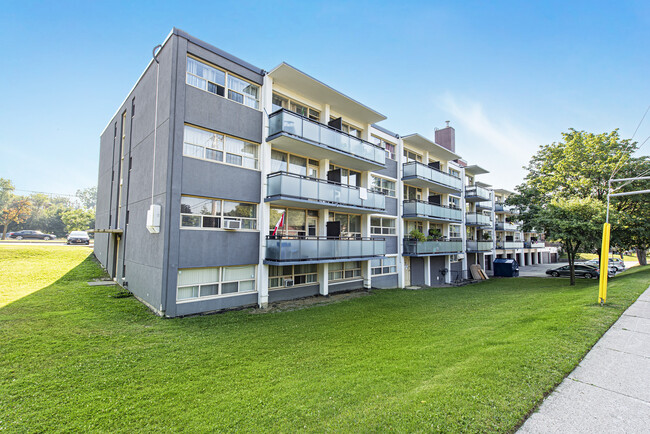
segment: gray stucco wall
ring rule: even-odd
[[[424,277],[424,258],[420,257],[410,257],[411,267],[411,285],[424,285],[425,282]]]
[[[308,297],[313,296],[319,294],[319,285],[310,285],[308,286],[293,287],[285,289],[270,290],[268,294],[268,303],[289,300]]]
[[[386,168],[373,172],[374,173],[396,179],[397,177],[397,161],[386,158]]]
[[[388,215],[397,216],[399,211],[398,200],[395,198],[390,197],[386,197],[385,199],[386,209],[386,214]]]
[[[188,157],[182,157],[182,194],[196,195],[214,198],[259,203],[261,192],[261,173],[258,171],[241,168],[224,164],[210,162]]]
[[[328,286],[328,293],[331,294],[338,292],[355,290],[359,289],[363,289],[363,279],[359,280],[345,282],[335,283],[330,283]]]
[[[440,286],[444,285],[445,281],[445,276],[439,271],[445,267],[445,256],[429,256],[430,272],[431,286]]]
[[[372,287],[377,288],[398,288],[398,274],[391,274],[393,275],[377,276],[372,276]]]
[[[259,260],[259,250],[260,236],[259,232],[247,231],[203,230],[195,230],[181,229],[180,234],[180,240],[177,253],[178,263],[178,268],[197,267],[207,267],[257,264]]]
[[[248,306],[257,306],[258,294],[254,291],[253,293],[249,293],[203,300],[181,303],[177,303],[174,310],[176,316],[192,315],[193,314],[217,311],[225,309],[230,309]]]

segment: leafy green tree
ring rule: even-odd
[[[84,231],[94,227],[94,212],[89,210],[77,209],[72,209],[63,212],[61,216],[62,222],[64,223],[66,232],[68,233],[72,231]]]
[[[602,228],[606,210],[604,203],[592,198],[570,198],[568,199],[555,199],[541,208],[533,219],[528,222],[536,227],[543,228],[548,240],[561,243],[568,256],[570,271],[570,285],[575,285],[575,258],[580,249],[594,249],[601,241]]]
[[[12,223],[19,223],[25,221],[31,212],[31,204],[27,199],[19,197],[14,197],[5,207],[0,213],[0,223],[3,227],[2,239],[5,240],[8,226]]]
[[[96,204],[97,192],[97,186],[77,190],[75,195],[79,200],[82,206],[86,209],[95,209]]]
[[[10,179],[0,178],[0,211],[4,210],[7,205],[8,205],[10,201],[13,196],[13,191],[16,189]]]

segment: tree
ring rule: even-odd
[[[96,204],[97,192],[97,186],[77,190],[75,195],[79,200],[82,206],[86,209],[95,209]]]
[[[10,223],[19,223],[25,221],[29,216],[31,212],[31,204],[27,199],[15,197],[9,203],[0,213],[0,222],[3,226],[2,240],[6,240],[6,236],[7,228]]]
[[[13,191],[16,189],[10,179],[0,178],[0,211],[5,209],[8,204],[13,196]]]
[[[535,217],[528,222],[544,229],[548,240],[562,243],[563,249],[567,252],[570,269],[570,285],[575,285],[575,258],[580,249],[592,249],[601,242],[602,226],[605,216],[605,207],[603,203],[593,198],[571,198],[569,199],[555,199],[540,209]]]
[[[603,203],[607,201],[608,182],[614,172],[617,177],[631,177],[637,175],[647,168],[650,163],[648,157],[634,157],[634,153],[638,148],[636,142],[620,138],[617,129],[609,133],[595,134],[571,129],[566,133],[562,133],[563,141],[541,146],[526,168],[528,172],[523,184],[517,187],[518,194],[511,196],[507,202],[516,205],[520,211],[520,217],[524,224],[524,230],[531,229],[534,225],[529,224],[542,209],[554,199],[566,199],[574,197],[592,198]],[[638,208],[632,196],[625,196],[612,201],[612,211],[610,218],[612,225],[612,245],[621,248],[626,245],[631,245],[636,238],[631,238],[634,232],[624,230],[625,222],[616,220],[638,212]],[[627,186],[620,191],[630,190],[631,186]],[[594,249],[600,250],[599,243]],[[638,245],[637,251],[643,247]]]
[[[63,212],[61,216],[62,222],[64,223],[66,232],[69,233],[72,231],[84,231],[94,227],[94,212],[88,210],[76,209],[72,209]]]

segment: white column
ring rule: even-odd
[[[261,171],[261,193],[260,204],[258,207],[258,227],[260,231],[260,244],[257,271],[257,280],[256,284],[258,293],[258,305],[263,308],[268,307],[268,266],[263,264],[265,257],[267,240],[266,242],[266,236],[269,227],[270,207],[264,200],[267,190],[267,176],[270,172],[271,168],[271,145],[266,143],[265,139],[268,135],[268,116],[262,115],[262,141],[260,148],[259,162]],[[261,93],[262,99],[261,103],[265,113],[271,113],[272,109],[272,79],[266,74],[263,79],[262,91]]]
[[[520,265],[524,263],[524,252],[522,249],[522,251],[518,253],[515,257],[516,257],[518,262]]]
[[[319,290],[319,294],[323,296],[328,296],[328,263],[318,264],[318,270],[319,286],[320,286]]]
[[[451,256],[447,255],[445,257],[445,268],[449,271],[445,274],[444,279],[445,283],[449,284],[451,283],[451,279],[450,264],[451,264],[450,257]],[[467,266],[465,264],[464,266],[465,270]]]
[[[403,142],[401,138],[397,138],[396,142],[396,146],[397,176],[396,186],[398,213],[396,224],[397,228],[397,236],[398,254],[397,259],[398,281],[398,287],[403,288],[405,287],[405,263],[403,253],[404,225],[404,221],[402,218],[403,202],[404,198],[403,193],[403,183],[401,179],[403,175],[403,167],[402,163],[403,155]]]
[[[424,257],[424,285],[427,286],[431,286],[431,274],[430,269],[431,271],[430,262],[430,258],[431,257],[428,256]]]
[[[320,122],[326,124],[330,121],[330,105],[328,104],[324,104],[321,111],[320,116]]]
[[[364,279],[364,288],[371,288],[371,273],[370,260],[360,262],[362,267],[361,272]],[[371,235],[370,230],[370,221],[371,217],[369,213],[361,216],[361,224],[362,238],[370,238]],[[369,171],[367,175],[367,180],[371,179]]]
[[[462,240],[462,249],[465,254],[466,259],[467,257],[467,245],[466,216],[465,189],[465,182],[463,182],[460,201],[460,205],[462,212],[461,234]],[[468,275],[468,259],[461,261],[462,267],[463,275]],[[460,172],[461,179],[464,181],[465,179],[465,169],[461,167]],[[446,274],[451,274],[451,271]],[[449,269],[448,265],[445,267]]]

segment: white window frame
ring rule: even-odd
[[[313,285],[318,284],[318,266],[315,264],[304,264],[307,265],[316,265],[316,271],[311,273],[301,273],[297,274],[295,268],[302,265],[299,264],[297,265],[289,265],[293,268],[291,274],[285,275],[276,276],[272,276],[269,269],[268,286],[269,290],[275,290],[284,289],[284,280],[289,279],[294,281],[294,286],[300,286]],[[314,280],[309,281],[309,277],[306,277],[307,282],[296,284],[295,282],[297,277],[301,276],[313,276]],[[270,282],[274,279],[278,279],[280,285],[272,286]],[[276,267],[285,267],[280,265]]]
[[[371,216],[371,220],[370,231],[371,235],[396,235],[397,219],[388,217],[381,216]],[[384,221],[393,221],[393,227],[388,226],[384,226]],[[373,219],[379,219],[380,226],[373,225],[372,223]]]
[[[386,157],[392,160],[396,160],[396,155],[397,145],[391,142],[385,140],[375,135],[371,135],[371,142],[383,148],[386,152]],[[393,149],[391,151],[388,147],[389,144]]]
[[[373,189],[383,192],[386,196],[391,197],[396,197],[396,185],[397,185],[396,181],[374,175],[371,175],[373,184]],[[394,184],[393,185],[392,189],[385,185],[385,182]],[[378,187],[375,183],[375,180],[380,180],[380,184]]]
[[[218,281],[198,283],[194,284],[177,285],[176,300],[177,303],[182,303],[198,301],[209,299],[219,298],[247,294],[251,294],[257,292],[256,289],[257,267],[255,263],[242,266],[222,267],[203,267],[201,268],[218,269]],[[225,269],[238,268],[242,267],[253,267],[254,277],[250,279],[246,279],[230,281],[224,281],[223,278]],[[223,284],[237,282],[239,287],[242,282],[250,282],[253,282],[252,287],[253,289],[249,291],[226,293],[222,293]],[[178,299],[178,290],[182,288],[191,288],[194,287],[198,287],[197,292],[197,297]],[[211,285],[217,285],[218,289],[217,294],[202,296],[200,295],[202,286],[209,286]],[[179,274],[186,270],[193,270],[191,268],[178,269]]]
[[[370,264],[371,272],[371,276],[379,276],[395,274],[397,273],[397,256],[384,256],[386,257],[372,259]],[[386,259],[393,259],[395,263],[392,265],[387,265],[384,263]],[[373,266],[373,262],[377,262],[375,261],[379,261],[379,265]],[[375,271],[380,271],[376,273]],[[385,270],[388,269],[388,272]]]
[[[187,197],[216,202],[221,202],[219,207],[220,211],[219,214],[206,214],[180,213],[180,228],[186,230],[225,230],[222,224],[226,221],[241,221],[241,230],[248,231],[257,231],[258,208],[258,204],[244,201],[237,201],[188,195],[181,195],[181,201],[183,197]],[[242,203],[252,205],[255,212],[256,217],[252,218],[248,217],[239,217],[224,215],[225,203]],[[183,225],[183,217],[198,217],[200,220],[200,226]],[[204,226],[204,217],[215,218],[219,219],[219,227]],[[244,228],[244,222],[252,222],[252,228]]]
[[[189,124],[184,124],[183,153],[184,157],[197,159],[213,163],[224,164],[249,170],[260,171],[259,161],[260,145],[256,143],[215,131]],[[211,147],[187,141],[185,132],[188,128],[203,131],[221,138],[221,147]],[[247,145],[251,145],[255,147],[256,151],[254,159],[247,154],[231,152],[227,150],[227,143],[228,139],[242,142]],[[190,146],[198,148],[202,148],[202,153],[200,157],[186,152],[186,146]],[[207,150],[211,150],[222,154],[222,159],[220,160],[207,158],[206,155]],[[232,155],[241,158],[242,164],[236,164],[228,162],[228,155]],[[254,167],[248,167],[244,165],[244,161],[253,159]]]
[[[341,270],[328,271],[328,277],[330,282],[336,282],[350,280],[356,280],[364,278],[361,273],[362,271],[362,266],[361,261],[348,261],[346,262],[334,262],[329,264],[329,268],[330,267],[335,264],[344,264]],[[347,264],[358,264],[358,267],[350,268],[346,268]],[[332,277],[340,273],[341,277]],[[352,275],[349,277],[345,277],[349,273]]]
[[[224,80],[224,84],[212,83],[216,85],[224,88],[224,94],[223,96],[208,90],[208,80],[202,77],[189,72],[187,66],[187,60],[186,63],[186,84],[214,95],[216,95],[245,106],[260,111],[260,101],[261,87],[260,85],[230,72],[222,68],[218,67],[188,53],[187,58],[200,63],[205,67],[217,70],[225,74]],[[238,91],[230,87],[229,79],[230,77],[247,83],[257,89],[257,96],[254,98],[249,94]],[[247,98],[251,99],[255,102],[253,106],[238,101],[229,97],[230,91],[242,96],[243,101],[247,101]],[[205,81],[206,85],[205,87],[200,87],[190,83],[187,78],[188,75],[195,77],[202,81]]]

